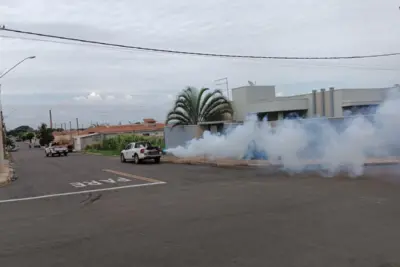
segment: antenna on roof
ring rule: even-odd
[[[255,85],[255,81],[254,84],[252,81],[248,81],[248,82],[250,86],[254,86]]]

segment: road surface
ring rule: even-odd
[[[118,158],[73,154],[67,157],[46,158],[40,149],[29,149],[23,145],[14,155],[18,180],[0,190],[0,266],[96,266],[175,267],[202,266],[206,267],[245,266],[280,266],[291,267],[400,266],[399,242],[400,238],[400,185],[379,179],[369,179],[323,178],[309,175],[291,176],[263,169],[228,169],[203,166],[156,164],[135,165],[128,163],[120,163]]]

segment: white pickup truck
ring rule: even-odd
[[[51,143],[47,146],[45,146],[45,153],[46,157],[52,156],[53,157],[55,155],[61,156],[62,155],[66,156],[68,155],[68,151],[67,147],[59,145],[56,143]]]
[[[134,142],[129,144],[121,151],[120,156],[121,162],[133,161],[136,165],[147,159],[153,159],[156,163],[160,163],[162,152],[160,148],[152,146],[149,142]]]

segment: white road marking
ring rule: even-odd
[[[101,182],[113,184],[117,182],[115,181],[111,178],[108,179],[104,180],[98,180]]]
[[[88,185],[96,185],[94,186],[98,185],[102,185],[103,184],[95,180],[91,180],[93,181],[87,181],[81,182]]]
[[[126,178],[120,177],[118,177],[117,181],[120,182],[128,182],[132,180]]]
[[[22,198],[14,199],[0,200],[0,204],[4,203],[17,202],[23,201],[34,200],[50,198],[64,196],[76,195],[90,193],[94,192],[111,191],[115,190],[131,188],[140,187],[150,186],[157,185],[166,184],[166,182],[155,182],[153,183],[139,184],[123,186],[106,188],[98,189],[88,190],[73,192],[62,193],[45,195],[41,196]]]
[[[71,183],[69,184],[77,188],[86,187],[86,185],[82,183],[78,182],[73,182],[75,183]]]
[[[74,182],[69,184],[72,186],[78,188],[80,188],[88,186],[96,186],[104,184],[100,182],[102,182],[110,184],[114,184],[118,182],[130,182],[133,180],[126,178],[122,177],[118,177],[116,181],[111,178],[110,178],[106,180],[100,180],[98,181],[94,180],[90,181]]]

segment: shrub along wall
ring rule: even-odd
[[[150,142],[153,146],[157,146],[163,148],[164,148],[164,140],[162,137],[146,136],[128,134],[126,135],[120,135],[113,137],[102,140],[104,141],[100,144],[97,144],[86,146],[86,150],[94,149],[95,150],[103,150],[120,151],[124,149],[126,145],[132,142],[141,142],[146,141]]]

